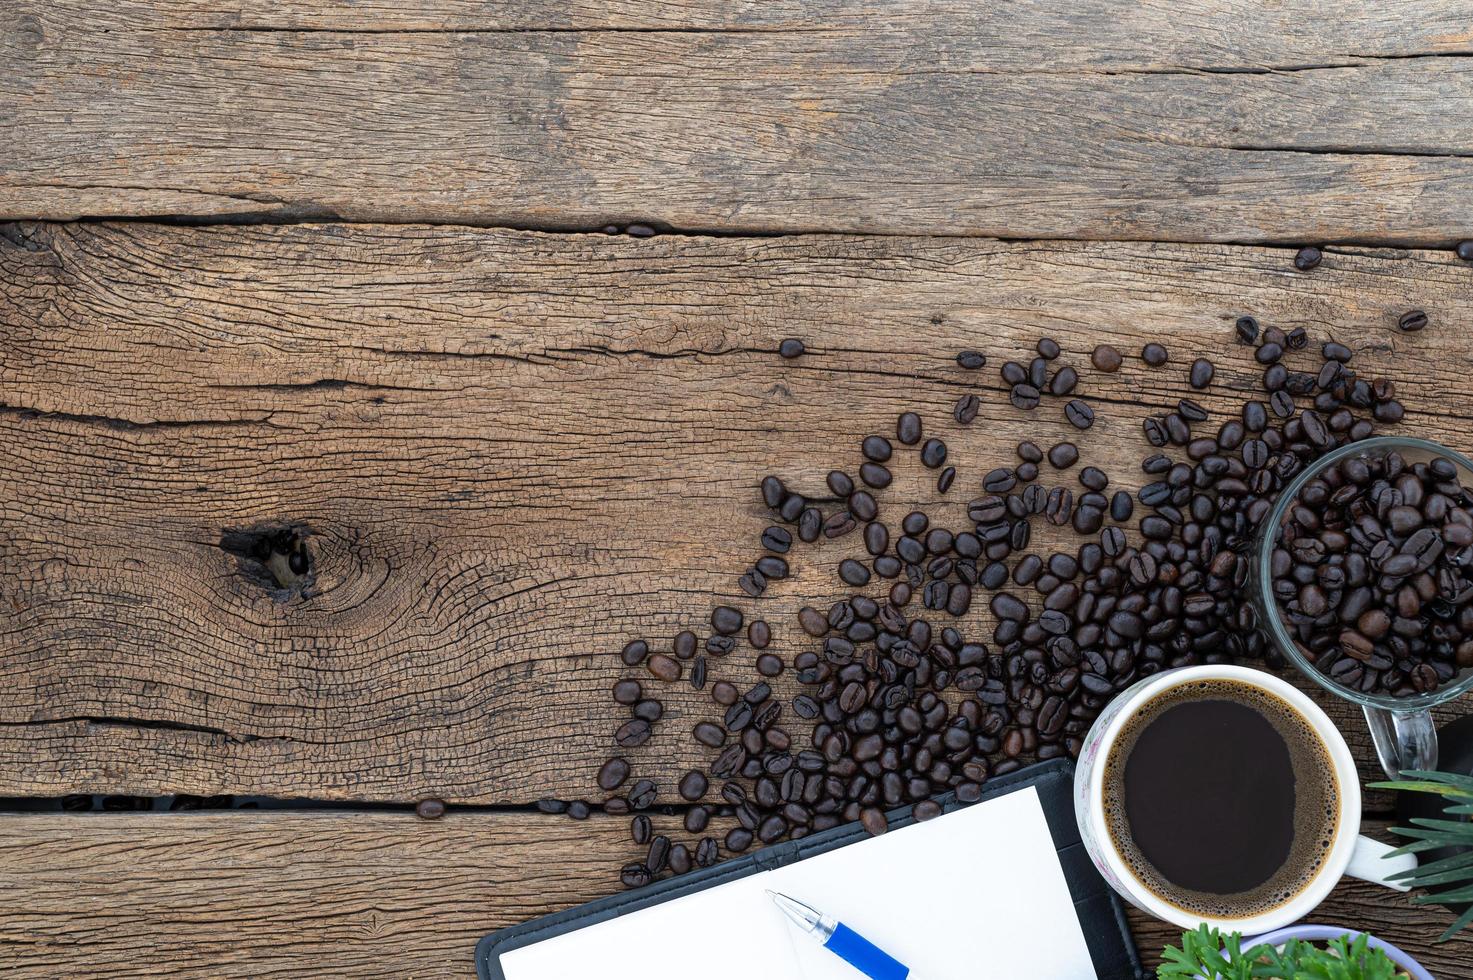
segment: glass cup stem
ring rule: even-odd
[[[1438,745],[1435,728],[1430,711],[1426,709],[1401,711],[1363,704],[1362,708],[1375,746],[1379,762],[1389,778],[1396,779],[1403,770],[1436,770],[1438,761]]]

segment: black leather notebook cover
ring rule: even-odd
[[[988,780],[981,802],[1031,786],[1036,788],[1099,980],[1140,980],[1144,975],[1119,899],[1095,869],[1080,839],[1072,801],[1073,765],[1067,760],[1053,760]],[[498,960],[502,953],[758,872],[775,868],[866,838],[858,823],[850,823],[797,840],[770,846],[714,865],[498,931],[484,937],[476,948],[476,965],[481,980],[505,980]],[[890,828],[900,828],[914,822],[908,806],[889,813]],[[961,807],[950,794],[940,798],[947,812]]]

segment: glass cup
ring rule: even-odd
[[[1324,689],[1362,708],[1383,770],[1394,779],[1401,770],[1436,770],[1438,759],[1438,745],[1430,708],[1456,698],[1473,687],[1473,670],[1467,670],[1431,692],[1400,697],[1384,693],[1368,693],[1346,687],[1315,667],[1283,623],[1272,589],[1270,558],[1287,513],[1304,485],[1348,457],[1375,458],[1394,450],[1411,463],[1426,462],[1441,455],[1456,464],[1463,486],[1473,487],[1473,461],[1432,441],[1405,437],[1376,437],[1352,443],[1326,454],[1298,474],[1283,491],[1260,531],[1251,572],[1253,579],[1250,589],[1260,624],[1282,655]]]

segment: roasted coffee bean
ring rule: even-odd
[[[890,485],[893,479],[891,472],[885,466],[872,462],[866,462],[860,465],[859,472],[861,481],[868,486],[877,489],[882,489]]]
[[[1429,319],[1426,313],[1420,310],[1411,310],[1401,315],[1398,320],[1398,327],[1405,332],[1416,332],[1425,328],[1429,324]]]
[[[1197,358],[1192,362],[1189,372],[1189,384],[1196,389],[1205,389],[1210,385],[1215,373],[1215,367],[1211,361],[1204,358]]]
[[[898,417],[896,433],[898,441],[905,445],[913,445],[920,441],[922,434],[922,422],[920,416],[913,412],[905,412]],[[831,486],[837,496],[846,497],[849,492],[840,492]]]
[[[1021,410],[1029,411],[1037,408],[1040,401],[1040,393],[1038,388],[1030,384],[1020,383],[1012,387],[1009,398],[1012,405]]]
[[[967,425],[975,420],[980,409],[980,400],[976,395],[967,394],[959,397],[954,407],[953,415],[955,420],[960,424]]]
[[[1096,345],[1091,357],[1091,363],[1096,369],[1106,373],[1113,373],[1119,369],[1123,362],[1122,355],[1113,347],[1107,344]]]
[[[718,634],[727,635],[734,634],[740,630],[743,624],[744,618],[740,610],[727,606],[717,606],[711,614],[710,623],[712,627]]]
[[[723,745],[726,739],[726,733],[721,727],[709,722],[698,722],[693,729],[693,734],[696,741],[711,747],[719,747]]]
[[[686,845],[679,843],[671,845],[668,855],[668,867],[674,875],[682,875],[690,871],[692,866],[692,856]]]
[[[1031,360],[1028,366],[1028,383],[1041,391],[1044,387],[1048,371],[1047,360],[1041,357],[1036,357]]]
[[[924,466],[931,469],[937,469],[945,463],[947,456],[947,446],[942,440],[933,438],[927,440],[923,445],[921,451],[921,460]]]
[[[1074,444],[1067,442],[1061,442],[1050,448],[1047,455],[1050,465],[1057,469],[1066,469],[1072,466],[1078,459],[1078,451]]]
[[[768,653],[757,657],[755,665],[758,673],[765,677],[776,677],[782,673],[784,665],[782,659],[776,655]]]
[[[1058,370],[1050,380],[1048,386],[1049,392],[1056,396],[1064,396],[1070,394],[1076,386],[1078,381],[1078,374],[1073,368],[1066,365]]]
[[[637,888],[648,884],[653,880],[653,876],[649,868],[644,864],[636,862],[625,865],[621,870],[620,880],[627,888]]]
[[[1078,481],[1087,489],[1098,492],[1108,488],[1109,478],[1104,472],[1094,466],[1086,466],[1078,473]]]
[[[1091,427],[1094,423],[1095,413],[1086,403],[1078,399],[1074,399],[1066,404],[1064,412],[1067,419],[1075,428],[1083,430]]]
[[[912,816],[919,822],[933,819],[942,815],[942,805],[934,800],[925,800],[913,806]]]
[[[1155,342],[1144,345],[1141,352],[1141,358],[1148,366],[1158,367],[1167,363],[1169,356],[1165,347]]]
[[[1301,271],[1308,271],[1317,267],[1322,259],[1322,254],[1319,248],[1312,246],[1305,246],[1298,250],[1293,261],[1295,268]]]
[[[638,702],[642,693],[642,688],[638,680],[624,679],[615,683],[612,689],[613,698],[617,704],[632,705]]]
[[[658,795],[658,788],[652,780],[646,779],[639,779],[629,792],[629,803],[636,809],[640,810],[647,809],[656,802]]]
[[[678,681],[682,675],[682,670],[680,662],[673,658],[662,654],[654,654],[647,659],[647,668],[652,675],[665,682],[671,682]]]
[[[838,569],[839,577],[847,584],[857,587],[867,584],[871,577],[870,571],[864,565],[853,559],[844,559],[840,564]]]
[[[681,779],[678,785],[678,792],[682,799],[691,802],[696,802],[703,798],[708,788],[708,781],[705,775],[697,770],[691,770]]]
[[[937,484],[937,491],[943,494],[947,493],[954,482],[957,470],[954,466],[947,466],[938,477]]]
[[[628,762],[620,757],[610,758],[600,769],[597,778],[597,783],[600,789],[610,792],[618,788],[627,779],[630,769]]]
[[[1258,337],[1259,327],[1258,321],[1252,316],[1245,315],[1238,318],[1235,322],[1235,330],[1240,341],[1247,344],[1253,344]]]
[[[771,629],[768,623],[759,619],[751,622],[748,626],[748,642],[754,648],[760,650],[765,649],[770,643],[772,638]]]
[[[893,453],[893,449],[889,441],[879,435],[871,435],[864,438],[861,445],[861,450],[866,459],[876,462],[884,462],[889,460]]]
[[[1022,365],[1012,361],[1007,361],[1000,367],[1000,376],[1006,385],[1013,386],[1026,382],[1028,378],[1028,372]]]
[[[986,356],[979,352],[969,350],[960,352],[957,356],[956,360],[958,365],[964,369],[969,370],[976,370],[980,369],[986,365]]]
[[[629,666],[637,666],[643,663],[649,651],[648,644],[642,640],[634,640],[626,644],[622,650],[621,657],[624,663]]]
[[[698,690],[704,688],[707,676],[707,661],[705,656],[697,655],[694,660],[689,679],[691,686]]]
[[[622,747],[636,747],[645,743],[651,735],[651,727],[649,722],[636,718],[622,725],[615,733],[615,742]]]
[[[883,811],[877,808],[869,807],[861,810],[859,818],[862,825],[866,832],[873,836],[878,836],[885,833],[888,829],[888,822]]]
[[[783,359],[793,359],[802,355],[805,351],[805,346],[801,340],[794,338],[790,338],[782,340],[777,351]]]

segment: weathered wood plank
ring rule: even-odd
[[[893,5],[854,0],[775,6],[709,4],[471,5],[448,0],[426,12],[393,12],[385,5],[280,3],[247,13],[233,5],[128,4],[114,9],[24,0],[0,10],[1,111],[10,139],[0,170],[0,217],[168,215],[460,222],[565,229],[647,220],[685,230],[890,232],[1073,238],[1250,241],[1325,240],[1440,245],[1471,235],[1473,79],[1473,32],[1459,9],[1438,3],[1323,5],[1323,10],[1204,0],[1161,6],[929,3]]]
[[[795,575],[754,604],[735,588],[766,521],[755,483],[767,471],[817,493],[829,468],[855,465],[858,439],[913,408],[949,443],[961,477],[935,514],[959,525],[983,471],[1009,461],[1017,440],[1072,438],[1123,487],[1140,486],[1141,415],[1176,404],[1189,352],[1216,352],[1219,382],[1199,398],[1216,413],[1258,374],[1246,349],[1228,340],[1240,312],[1351,344],[1361,370],[1394,378],[1407,397],[1409,428],[1466,448],[1471,270],[1445,253],[1332,253],[1313,275],[1294,273],[1284,250],[1235,247],[834,238],[636,240],[408,227],[177,228],[88,224],[13,226],[0,247],[0,429],[9,457],[0,470],[0,649],[0,794],[238,792],[339,798],[505,802],[586,794],[620,716],[605,692],[623,669],[612,652],[636,634],[662,645],[681,627],[700,628],[715,596],[770,619],[786,654],[801,648],[795,609],[842,593],[832,571],[854,538],[795,550]],[[1079,390],[1099,407],[1100,422],[1080,436],[1061,419],[1057,403],[1027,415],[1005,404],[995,368],[1047,332],[1079,368],[1102,337],[1133,351],[1148,337],[1172,346],[1172,367],[1151,373],[1133,358],[1117,376],[1086,374]],[[217,546],[223,529],[277,521],[309,523],[319,596],[278,602]],[[710,703],[682,683],[667,691],[662,734],[633,757],[664,783],[704,757],[684,735]],[[908,462],[880,501],[890,520],[934,496],[933,475]],[[984,395],[983,416],[966,430],[949,418],[955,397],[974,387]],[[1434,326],[1409,336],[1390,325],[1410,305],[1429,310]],[[711,674],[752,681],[751,651],[740,651]],[[993,357],[986,372],[962,372],[952,357],[969,346]],[[778,338],[798,334],[811,352],[794,362],[775,357]],[[1370,758],[1356,714],[1336,707],[1364,762]]]
[[[23,978],[65,975],[298,977],[308,972],[334,976],[468,977],[474,943],[485,932],[617,891],[612,871],[637,856],[624,820],[596,817],[584,823],[522,814],[452,814],[431,824],[403,814],[350,813],[235,812],[206,815],[8,815],[0,820],[0,887],[8,897],[0,931],[8,977]],[[1418,954],[1438,976],[1458,977],[1473,955],[1473,933],[1441,946],[1431,944],[1451,920],[1445,911],[1413,907],[1401,896],[1355,882],[1339,886],[1311,920],[1355,927],[1373,923],[1376,933]],[[1152,963],[1163,943],[1176,940],[1171,927],[1132,915],[1143,958]]]
[[[420,32],[576,30],[594,31],[773,30],[852,32],[880,27],[890,30],[930,29],[943,18],[956,36],[979,35],[977,42],[1019,65],[1251,68],[1312,63],[1333,54],[1364,58],[1464,53],[1473,35],[1460,12],[1446,5],[1417,0],[1391,5],[1356,2],[1339,5],[1331,19],[1310,8],[1228,0],[1217,3],[1189,0],[1167,10],[1149,5],[1120,7],[1105,0],[1084,0],[1070,5],[1020,4],[988,8],[958,0],[912,0],[883,8],[868,0],[679,0],[652,3],[639,0],[521,0],[514,4],[487,4],[474,0],[431,0],[408,7],[379,0],[274,0],[258,3],[206,0],[182,4],[145,0],[120,0],[101,9],[76,0],[60,0],[46,7],[59,22],[113,31],[151,29],[271,31]],[[1029,46],[1012,45],[1010,34],[1028,33]],[[1212,59],[1194,64],[1190,56],[1205,53]]]

